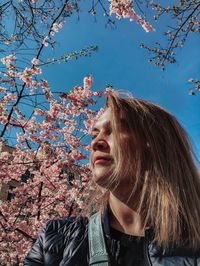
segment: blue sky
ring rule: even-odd
[[[45,51],[44,57],[57,57],[65,53],[84,48],[90,45],[99,45],[99,51],[86,58],[81,58],[77,60],[50,66],[43,69],[44,76],[49,82],[53,90],[59,90],[67,91],[75,85],[81,85],[84,77],[89,74],[92,74],[94,78],[94,90],[103,89],[108,84],[112,84],[116,89],[128,90],[132,92],[134,96],[152,101],[162,106],[175,115],[189,134],[191,138],[194,148],[199,160],[200,160],[200,94],[194,97],[187,95],[191,86],[186,82],[190,77],[199,78],[200,70],[200,59],[199,55],[200,37],[197,33],[189,37],[183,49],[178,50],[175,65],[168,65],[165,72],[163,72],[148,62],[148,55],[144,49],[138,48],[141,42],[151,45],[158,40],[164,42],[162,31],[171,21],[164,17],[160,23],[152,22],[156,30],[154,33],[147,33],[137,24],[128,20],[118,20],[115,30],[109,27],[105,28],[106,19],[100,12],[97,17],[97,21],[87,13],[87,7],[83,4],[79,22],[76,16],[67,19],[63,29],[55,36],[58,42],[55,51],[51,52],[49,47]]]

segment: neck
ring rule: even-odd
[[[121,197],[117,196],[111,192],[110,191],[109,204],[111,210],[110,223],[111,227],[112,227],[118,230],[127,234],[137,236],[144,236],[144,225],[142,217],[138,212],[134,210],[134,204],[130,204],[132,200],[128,201],[128,203],[124,200],[122,196]]]

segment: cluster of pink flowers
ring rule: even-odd
[[[59,22],[61,23],[53,23],[52,30],[55,32],[59,32],[62,27],[63,27],[63,22]]]
[[[19,262],[21,266],[23,259],[36,237],[38,232],[47,220],[57,217],[70,215],[70,206],[74,205],[72,213],[76,213],[80,208],[84,208],[84,197],[88,192],[88,181],[90,177],[90,172],[87,166],[82,165],[82,161],[87,159],[87,152],[90,146],[81,143],[81,137],[86,134],[89,134],[90,129],[94,122],[95,111],[91,108],[96,102],[95,98],[101,97],[103,92],[92,92],[91,88],[93,81],[92,75],[84,79],[83,86],[77,86],[68,93],[59,96],[61,97],[56,99],[47,81],[43,79],[39,80],[39,76],[42,72],[39,66],[39,59],[33,58],[31,62],[32,66],[18,72],[15,63],[16,57],[13,55],[2,58],[1,62],[5,65],[7,69],[2,80],[6,79],[5,86],[0,88],[0,92],[3,96],[0,101],[0,122],[2,126],[9,122],[8,131],[14,129],[17,140],[17,144],[12,150],[12,152],[1,152],[0,161],[0,186],[7,186],[11,181],[15,184],[13,189],[9,191],[12,195],[10,201],[3,200],[0,205],[1,220],[1,227],[4,233],[0,235],[0,241],[4,243],[0,248],[0,265],[4,260],[10,261],[11,265]],[[46,109],[36,107],[31,117],[27,118],[19,107],[14,105],[19,96],[15,90],[10,90],[11,82],[18,84],[25,85],[24,90],[24,95],[31,95],[31,90],[37,89],[42,94],[43,92],[46,103]],[[8,122],[9,110],[8,106],[13,106],[13,111]],[[90,127],[84,126],[88,120]]]
[[[36,76],[42,74],[42,70],[37,65],[39,64],[39,60],[35,58],[31,61],[33,65],[31,66],[33,67],[27,67],[22,71],[18,72],[14,64],[16,59],[16,56],[12,54],[3,58],[1,58],[1,62],[7,67],[7,72],[4,73],[4,76],[10,79],[10,82],[9,82],[11,86],[15,86],[16,82],[17,81],[13,80],[17,78],[27,85],[25,86],[32,89],[32,91],[31,92],[35,90],[38,86],[42,85],[35,80],[34,81],[34,76]],[[0,92],[4,92],[5,90],[6,89],[1,87],[0,90]]]
[[[56,34],[54,33],[58,33],[63,26],[64,24],[63,22],[57,23],[55,21],[55,24],[54,22],[50,31],[50,35],[53,36]],[[49,36],[45,36],[43,40],[42,44],[47,47],[48,45]]]
[[[2,91],[0,88],[0,92],[5,94],[0,98],[0,124],[5,125],[8,121],[8,106],[12,105],[15,100],[17,99],[17,95],[14,93],[12,93],[8,91],[4,88],[2,88]]]
[[[2,225],[4,229],[4,233],[0,236],[0,240],[5,244],[0,247],[1,254],[0,261],[2,262],[3,258],[12,262],[23,261],[24,256],[30,248],[39,231],[46,221],[52,218],[69,215],[70,206],[73,204],[73,214],[79,209],[85,207],[84,200],[84,189],[86,190],[90,174],[90,170],[79,162],[85,160],[87,156],[82,150],[84,146],[80,142],[81,135],[77,136],[77,120],[84,114],[88,115],[92,118],[93,111],[88,108],[82,108],[83,102],[86,103],[93,96],[94,92],[88,91],[89,96],[84,94],[84,87],[75,87],[75,89],[69,94],[72,100],[61,98],[60,103],[57,102],[55,98],[48,98],[50,109],[45,111],[40,109],[35,109],[35,114],[41,118],[39,123],[35,117],[25,122],[25,118],[19,110],[15,107],[16,119],[21,124],[25,124],[25,133],[18,134],[18,144],[12,153],[6,153],[0,157],[0,169],[1,184],[5,184],[11,180],[15,180],[17,183],[16,188],[12,190],[13,196],[13,200],[2,202],[0,206],[0,211],[3,215]],[[22,183],[21,178],[27,171],[31,174],[26,183]],[[43,86],[46,91],[51,92],[48,83],[44,81]],[[28,149],[26,142],[27,140],[31,146],[39,145],[37,149]],[[89,85],[91,78],[83,80]],[[71,172],[73,175],[73,180],[68,179]],[[9,252],[4,251],[9,249]]]
[[[91,87],[93,83],[93,77],[90,75],[84,78],[84,91],[85,95],[88,95]]]
[[[3,98],[3,99],[7,104],[11,101],[14,100],[16,100],[17,97],[15,93],[10,93],[8,92]]]
[[[32,83],[35,88],[37,83],[33,80],[33,75],[40,75],[42,72],[41,68],[37,67],[34,65],[33,67],[29,68],[24,68],[26,69],[22,72],[18,73],[18,75],[17,75],[19,78],[20,79],[25,83],[28,88],[30,88],[32,85]]]
[[[6,65],[7,68],[12,68],[13,67],[14,69],[15,65],[14,67],[14,63],[16,59],[16,58],[15,54],[10,54],[12,55],[9,55],[3,58],[1,58],[1,62],[5,65]]]
[[[133,1],[131,0],[111,0],[110,3],[110,16],[112,13],[116,14],[117,18],[129,18],[129,19],[134,21],[141,25],[146,32],[150,32],[154,31],[154,28],[149,23],[136,13],[133,7]]]

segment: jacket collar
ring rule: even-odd
[[[106,204],[104,208],[103,215],[102,214],[102,219],[103,231],[106,236],[106,237],[110,238],[110,222],[109,218],[110,214],[110,209],[108,204]]]

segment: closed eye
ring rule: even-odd
[[[97,136],[97,134],[93,135],[91,135],[92,140],[96,138]]]
[[[110,125],[108,128],[107,126],[106,132],[109,136],[112,132],[112,129]]]

